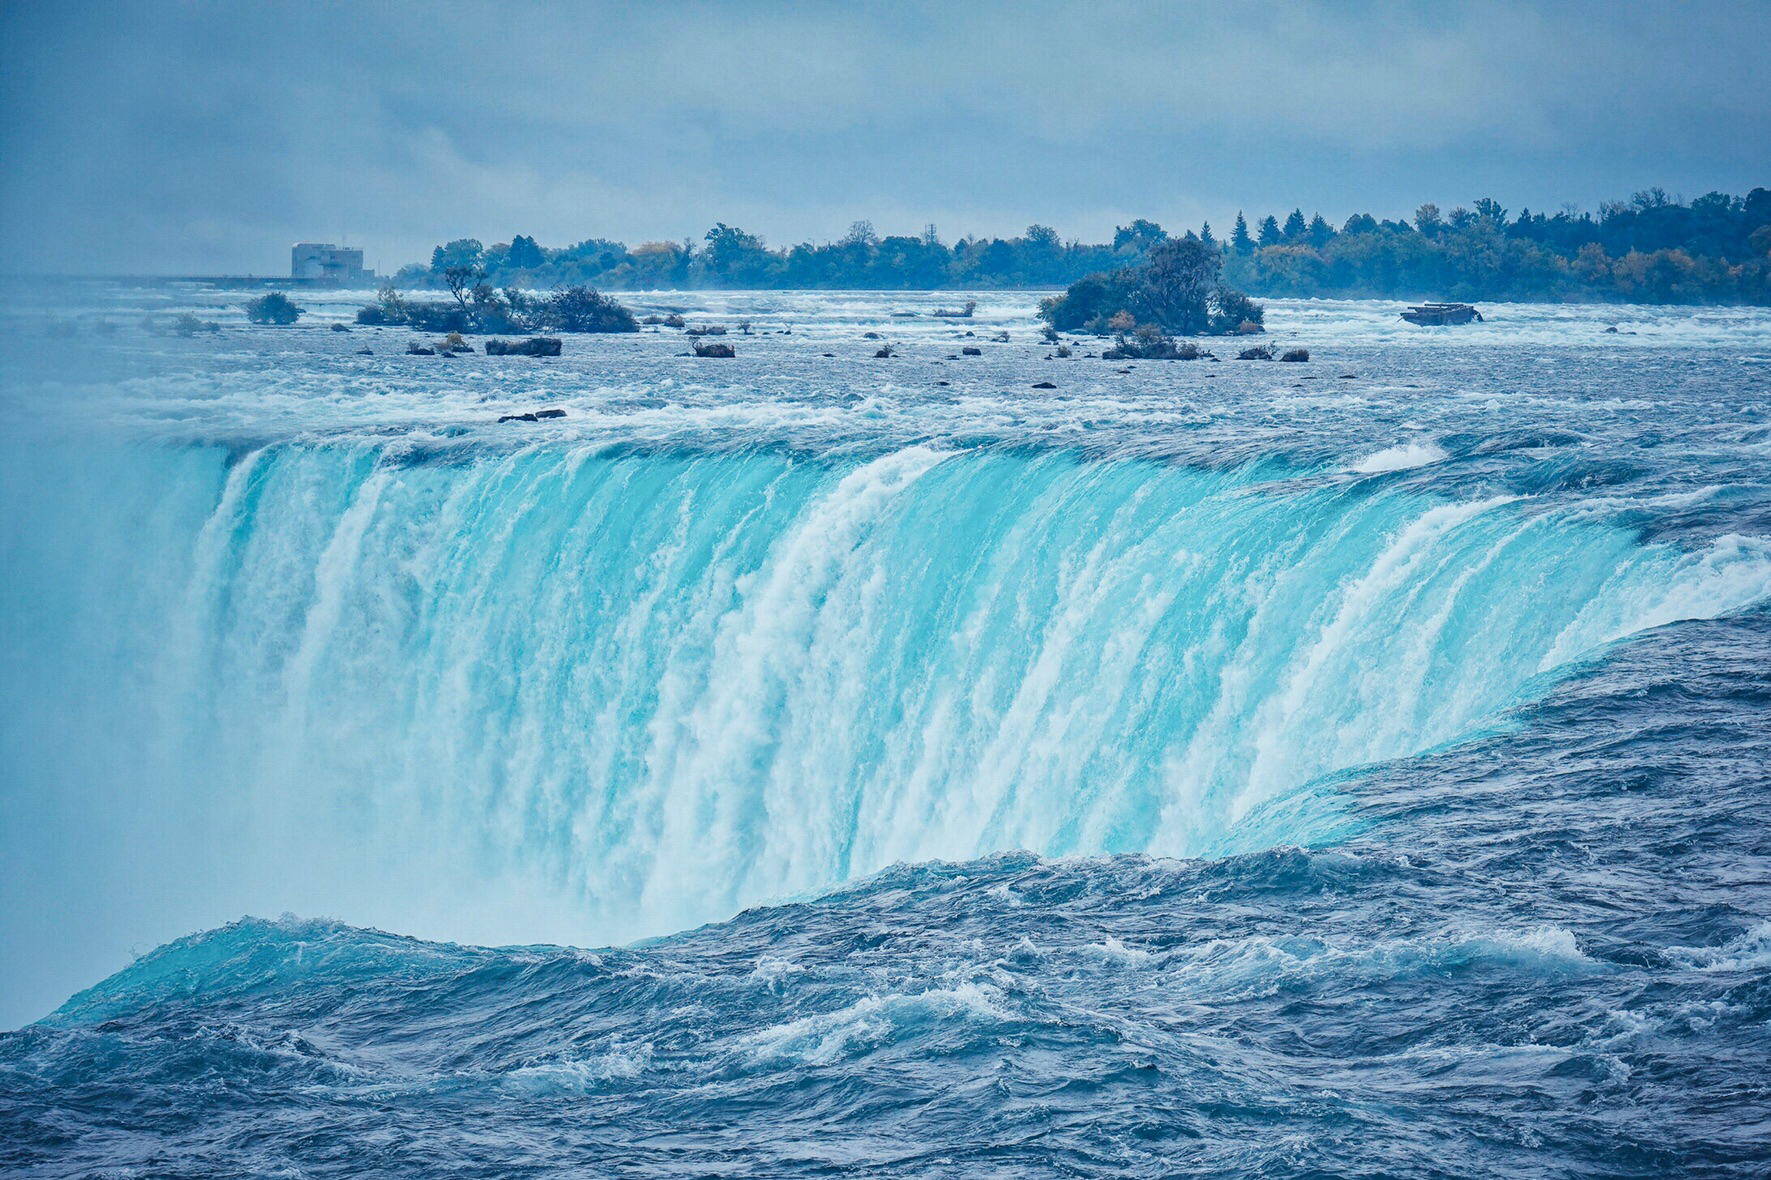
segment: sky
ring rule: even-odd
[[[544,245],[698,237],[720,221],[779,244],[837,239],[859,218],[885,233],[1012,235],[1035,221],[1093,242],[1135,217],[1226,232],[1236,213],[1407,216],[1424,200],[1449,208],[1490,195],[1510,209],[1587,208],[1655,185],[1686,197],[1771,184],[1770,2],[1494,3],[983,3],[499,4],[0,0],[0,274],[284,274],[295,240],[346,241],[384,272],[425,257],[438,241],[531,234]]]

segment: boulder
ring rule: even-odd
[[[1279,359],[1284,362],[1307,362],[1310,358],[1309,350],[1302,348],[1294,348],[1284,353]]]
[[[417,344],[411,344],[406,351],[407,355],[422,356],[432,356],[436,355],[434,349]]]
[[[721,342],[710,343],[698,340],[694,344],[694,355],[699,357],[729,359],[735,357],[735,349],[733,345]]]
[[[498,420],[499,423],[516,422],[536,422],[538,419],[536,414],[531,412],[527,412],[519,414],[514,414],[501,416]]]
[[[562,343],[558,337],[535,337],[519,342],[508,342],[497,338],[486,341],[485,351],[488,356],[523,356],[556,357],[561,355]]]
[[[961,354],[967,356],[981,356],[983,351],[979,348],[974,346],[967,346],[962,348]]]
[[[1274,352],[1269,346],[1261,345],[1239,351],[1236,360],[1254,360],[1269,361],[1274,359]]]
[[[566,416],[565,410],[557,409],[550,409],[535,411],[534,416],[537,420],[558,419]]]
[[[1031,386],[1032,389],[1049,390],[1057,388],[1055,384],[1051,382],[1046,382],[1042,381]]]

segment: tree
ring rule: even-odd
[[[258,324],[289,326],[294,324],[306,311],[296,305],[282,292],[272,292],[248,301],[244,306],[249,321]]]
[[[486,278],[486,270],[481,266],[454,265],[446,268],[443,273],[444,280],[451,294],[463,312],[468,312],[468,301],[465,295]]]
[[[1231,237],[1231,245],[1236,254],[1246,256],[1254,250],[1254,242],[1251,236],[1243,214],[1239,209]]]
[[[1475,212],[1478,218],[1485,220],[1495,225],[1504,227],[1506,223],[1507,211],[1492,199],[1486,197],[1475,201]]]
[[[761,238],[721,222],[705,234],[706,247],[702,255],[707,269],[713,275],[728,279],[748,277],[761,269],[758,263],[766,263],[768,256]]]
[[[1261,222],[1259,232],[1259,243],[1262,248],[1282,244],[1283,238],[1278,222],[1274,216],[1269,215]]]
[[[1283,235],[1286,242],[1296,242],[1303,238],[1307,231],[1307,223],[1300,209],[1294,209],[1284,224]]]
[[[852,223],[848,232],[839,244],[844,245],[859,245],[871,247],[879,245],[879,239],[870,220],[857,220]]]
[[[1317,249],[1325,248],[1335,235],[1335,231],[1318,212],[1312,219],[1307,228],[1307,236],[1310,244]]]
[[[484,248],[478,239],[458,239],[433,249],[431,268],[432,274],[440,277],[451,266],[477,267],[483,260]]]
[[[1217,286],[1222,260],[1218,250],[1197,238],[1188,237],[1164,242],[1152,249],[1134,294],[1134,312],[1168,331],[1189,335],[1204,332],[1208,325],[1210,299]]]
[[[1415,228],[1424,236],[1433,238],[1443,226],[1439,207],[1435,203],[1427,202],[1417,208],[1414,219]]]
[[[523,270],[539,268],[545,264],[545,257],[533,237],[518,234],[512,239],[507,254],[507,262],[510,267]]]
[[[1202,229],[1199,236],[1199,240],[1209,246],[1215,246],[1217,243],[1212,233],[1208,220],[1202,224]]]
[[[1167,239],[1168,235],[1159,224],[1149,220],[1140,218],[1135,220],[1128,226],[1117,227],[1113,241],[1113,250],[1117,252],[1128,250],[1143,252]]]
[[[625,306],[588,286],[579,285],[556,290],[545,302],[542,315],[545,326],[551,329],[567,332],[597,333],[638,331],[639,326],[633,315]]]

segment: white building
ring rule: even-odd
[[[373,271],[365,270],[363,264],[364,254],[361,249],[339,247],[328,243],[298,243],[291,248],[291,278],[330,280],[346,285],[373,282],[376,277]]]

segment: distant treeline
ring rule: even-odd
[[[1252,227],[1240,212],[1230,233],[1219,237],[1208,225],[1182,235],[1199,239],[1224,254],[1223,282],[1259,295],[1771,304],[1771,190],[1756,188],[1743,198],[1714,192],[1685,204],[1654,188],[1596,212],[1510,213],[1488,198],[1443,214],[1436,204],[1421,205],[1411,222],[1353,215],[1338,229],[1318,215],[1263,216]],[[444,286],[451,270],[501,288],[594,287],[625,290],[671,288],[804,289],[975,289],[1066,286],[1083,277],[1140,264],[1170,233],[1141,218],[1117,230],[1111,243],[1065,242],[1053,228],[1035,224],[1019,237],[941,241],[932,224],[917,236],[878,236],[869,222],[857,222],[839,242],[770,249],[759,237],[720,223],[699,241],[647,242],[633,247],[596,238],[557,250],[524,235],[488,247],[468,238],[435,248],[430,264],[405,267],[394,279],[398,286]]]

